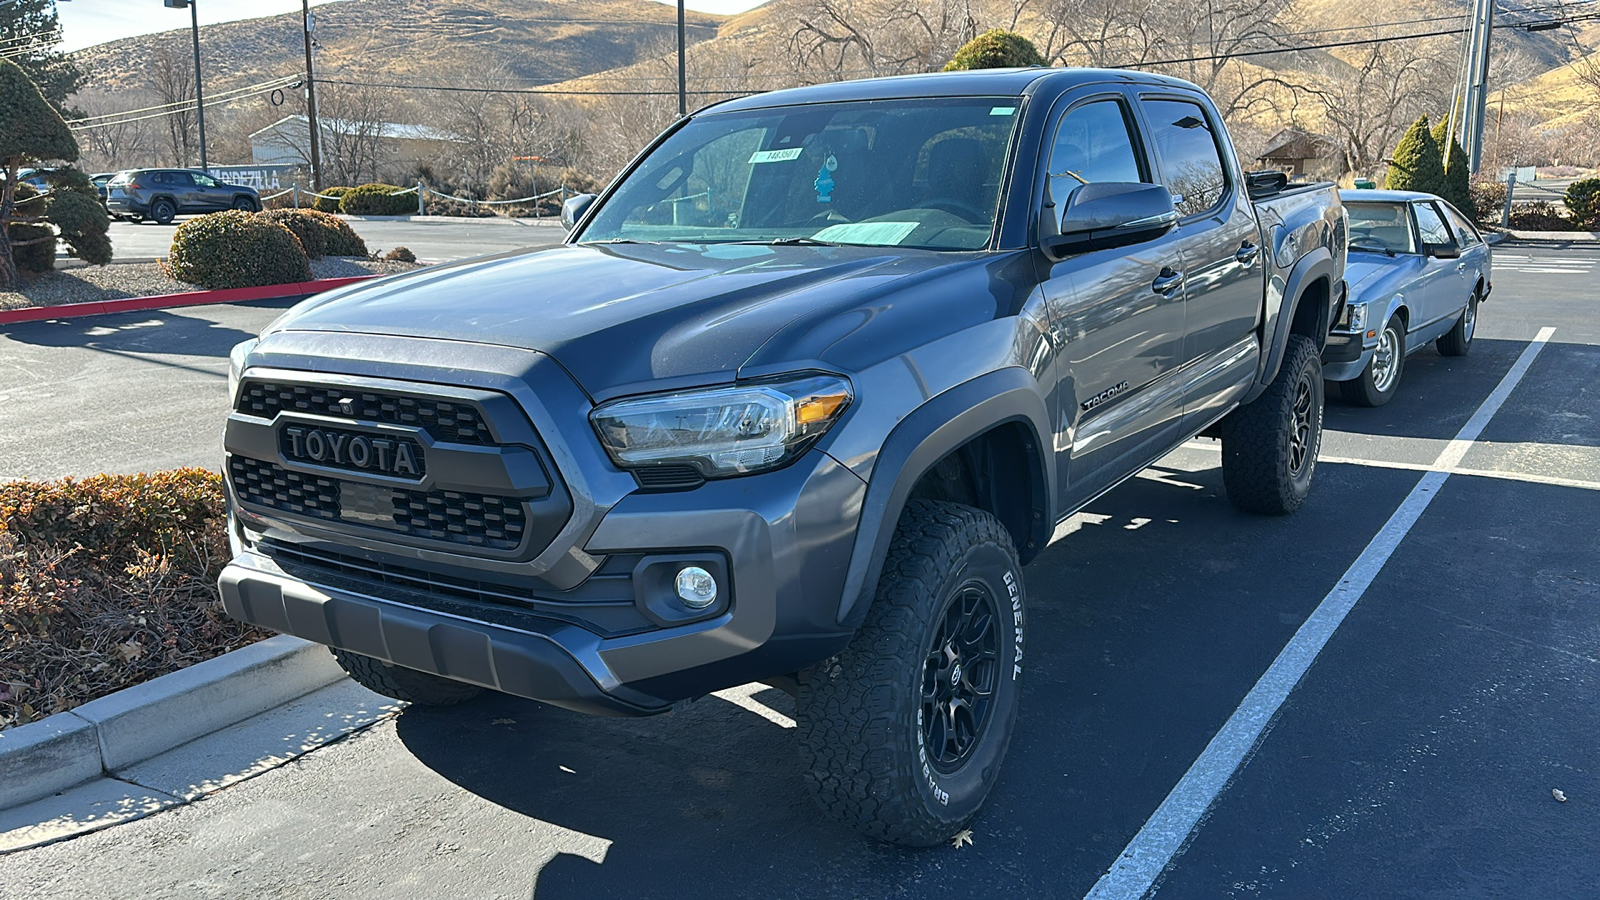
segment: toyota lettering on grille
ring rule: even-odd
[[[418,480],[425,474],[425,463],[420,445],[407,438],[384,438],[371,435],[307,426],[288,426],[281,431],[280,448],[286,458],[299,462]]]

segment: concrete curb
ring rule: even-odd
[[[1534,231],[1507,229],[1504,233],[1520,241],[1580,242],[1591,243],[1600,241],[1600,232],[1576,231],[1565,232],[1559,231]]]
[[[18,309],[0,311],[0,325],[154,309],[258,300],[301,298],[380,276],[367,275],[349,277],[322,279],[305,282],[245,288],[195,291],[173,294]]]
[[[334,658],[322,646],[287,635],[280,635],[137,685],[37,722],[0,731],[0,810],[26,804],[101,775],[127,767],[315,691],[344,677]]]

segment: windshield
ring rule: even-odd
[[[1415,247],[1405,203],[1345,203],[1349,225],[1349,250],[1356,251],[1395,253],[1414,253]]]
[[[578,240],[700,243],[777,242],[907,246],[940,250],[979,250],[990,241],[1020,105],[1019,99],[964,97],[841,103],[701,116],[693,119],[654,150],[605,203]]]

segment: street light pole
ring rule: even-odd
[[[164,0],[164,5],[168,8],[182,9],[187,6],[191,11],[191,17],[193,48],[195,67],[195,92],[199,137],[200,168],[205,170],[208,166],[203,105],[202,77],[197,12],[195,0]]]

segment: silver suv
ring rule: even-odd
[[[178,214],[205,213],[229,209],[258,211],[263,207],[257,190],[248,186],[227,184],[202,171],[185,169],[136,169],[118,173],[107,185],[106,207],[113,216],[139,222],[147,218],[159,224],[170,224]]]

